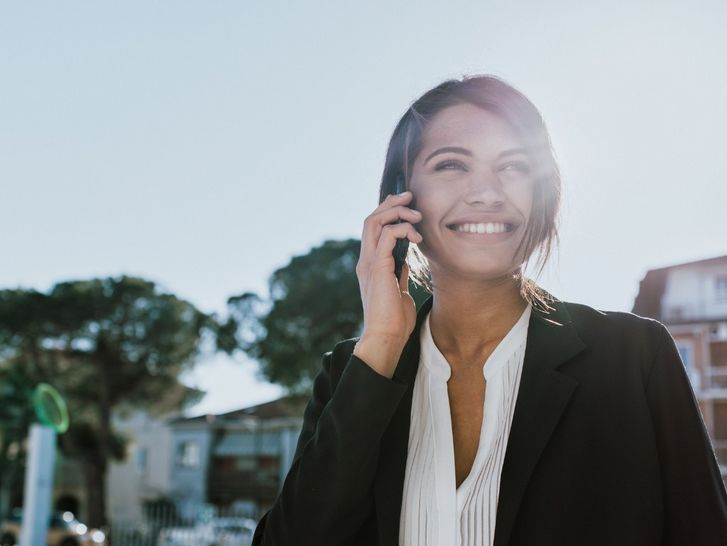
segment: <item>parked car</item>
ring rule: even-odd
[[[106,546],[106,536],[100,529],[90,529],[84,524],[78,521],[71,512],[59,512],[51,515],[48,531],[47,546]],[[16,509],[9,518],[0,524],[0,546],[15,546],[18,542],[18,538],[20,534],[22,517],[22,511]]]
[[[157,546],[250,546],[256,525],[254,520],[245,518],[219,517],[204,523],[199,523],[193,526],[168,528],[162,530],[159,535]]]

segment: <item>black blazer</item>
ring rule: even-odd
[[[522,374],[501,477],[494,546],[688,546],[727,545],[727,494],[699,408],[672,337],[660,322],[623,312],[603,312],[578,303],[557,302],[549,313],[533,308],[530,318]],[[414,382],[419,361],[419,329],[432,304],[431,296],[418,312],[416,326],[402,354],[392,380],[380,375],[351,353],[357,339],[343,340],[325,355],[308,404],[294,460],[276,502],[258,523],[252,546],[397,546]]]

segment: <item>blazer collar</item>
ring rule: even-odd
[[[554,430],[578,382],[570,376],[558,371],[557,367],[581,352],[586,347],[577,333],[564,302],[556,300],[549,311],[534,305],[530,316],[522,374],[501,477],[495,533],[494,546],[504,546],[508,544],[520,505],[534,467]],[[433,296],[429,296],[419,309],[415,327],[403,351],[393,376],[393,380],[407,384],[407,389],[387,429],[382,436],[379,464],[374,484],[374,494],[380,542],[381,546],[398,546],[399,523],[407,456],[413,388],[420,357],[419,333],[424,319],[432,308]]]

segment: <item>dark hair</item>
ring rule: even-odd
[[[557,225],[561,190],[561,178],[545,124],[537,108],[520,92],[499,78],[489,75],[479,75],[447,80],[425,93],[410,106],[397,124],[389,143],[380,188],[379,202],[383,201],[393,190],[397,175],[403,175],[408,188],[414,161],[421,150],[423,137],[429,122],[437,113],[450,106],[467,103],[482,108],[498,116],[512,127],[529,152],[535,178],[532,212],[522,240],[514,255],[519,255],[524,246],[525,267],[536,250],[538,254],[536,276],[541,273],[558,239]],[[429,292],[433,291],[428,261],[414,244],[409,246],[408,260],[411,280]],[[521,293],[526,300],[532,304],[542,303],[547,309],[551,296],[522,274],[522,267],[518,276]]]

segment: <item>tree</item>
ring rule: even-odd
[[[0,367],[20,366],[33,383],[43,381],[53,384],[67,400],[71,416],[71,428],[60,438],[62,449],[81,463],[86,485],[89,524],[97,527],[106,523],[105,502],[105,480],[109,460],[123,456],[123,439],[113,431],[111,417],[114,411],[126,407],[142,407],[153,412],[182,407],[197,400],[201,393],[179,383],[178,378],[182,371],[192,366],[202,350],[215,350],[221,346],[213,344],[220,329],[216,316],[202,313],[190,303],[162,291],[152,282],[140,278],[122,277],[65,282],[57,284],[46,294],[31,290],[0,290]]]
[[[260,364],[260,375],[268,381],[282,385],[292,393],[309,393],[314,378],[320,369],[321,355],[331,349],[337,341],[359,335],[362,327],[363,313],[360,292],[355,270],[360,250],[360,241],[355,239],[339,241],[328,240],[305,255],[293,257],[288,265],[275,271],[269,280],[269,294],[267,298],[249,292],[230,298],[228,304],[231,318],[225,329],[226,333],[235,332],[236,346]],[[426,298],[427,293],[410,282],[410,291],[418,305]]]
[[[10,361],[0,368],[0,398],[2,402],[0,406],[0,518],[7,517],[12,491],[22,483],[26,457],[25,448],[25,441],[30,424],[33,420],[34,414],[31,404],[32,388],[32,383],[27,374],[27,370],[16,361]]]

